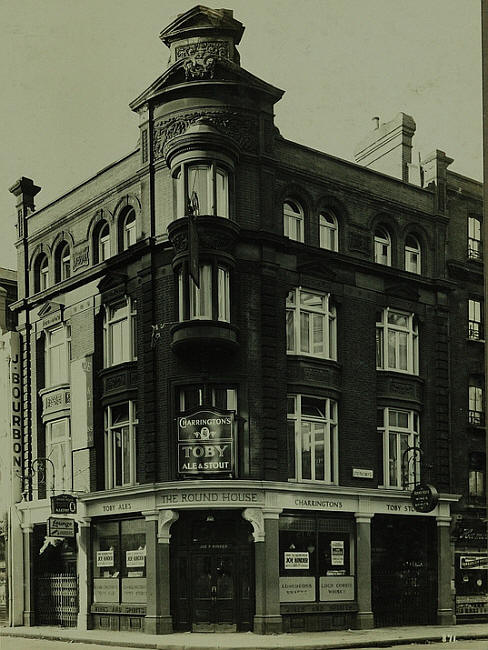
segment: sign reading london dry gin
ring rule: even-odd
[[[180,474],[214,474],[219,473],[232,474],[234,466],[234,412],[215,408],[209,409],[199,408],[177,418],[178,434],[178,470]]]

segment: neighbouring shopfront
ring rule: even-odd
[[[488,614],[488,560],[486,522],[480,519],[474,519],[462,518],[455,527],[454,536],[456,542],[455,559],[456,614],[459,622],[469,622],[486,621]]]

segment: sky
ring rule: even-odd
[[[482,165],[480,1],[468,0],[206,0],[206,7],[231,9],[246,28],[239,49],[243,68],[287,92],[277,105],[275,122],[284,137],[352,162],[355,145],[372,129],[374,115],[386,122],[402,111],[413,116],[418,126],[413,145],[423,156],[438,148],[454,159],[451,170],[481,181]],[[43,188],[36,198],[37,210],[133,149],[138,139],[138,118],[127,105],[166,69],[169,51],[159,39],[159,32],[177,16],[198,3],[183,0],[0,0],[0,144],[0,266],[15,268],[15,198],[8,191],[18,178],[25,175]]]

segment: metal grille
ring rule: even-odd
[[[66,627],[76,627],[77,623],[78,605],[78,579],[76,575],[66,574],[58,574],[54,575],[37,577],[36,582],[37,587],[36,594],[36,621],[38,624],[53,625],[58,625]]]
[[[414,625],[427,625],[435,623],[437,596],[436,572],[425,567],[409,567],[400,572],[393,573],[387,570],[381,571],[376,570],[372,578],[372,587],[373,607],[376,627]]]

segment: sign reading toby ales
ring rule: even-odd
[[[232,474],[234,467],[234,412],[220,409],[205,409],[199,408],[177,418],[178,436],[178,470],[180,474]]]

